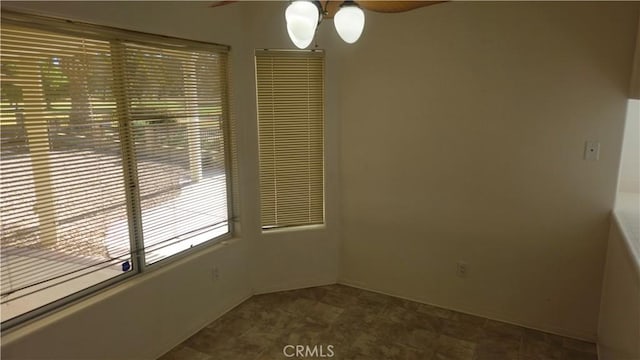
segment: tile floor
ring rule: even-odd
[[[396,359],[441,360],[597,360],[596,349],[594,344],[545,333],[440,308],[340,285],[331,285],[255,296],[235,308],[163,356],[160,360],[222,360],[348,359],[391,360]],[[296,349],[285,345],[309,345],[310,356],[295,356]]]

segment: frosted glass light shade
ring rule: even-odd
[[[350,44],[355,43],[359,38],[363,32],[365,20],[364,13],[357,5],[353,4],[349,5],[343,5],[334,16],[334,23],[336,30],[341,38],[346,42]]]
[[[286,9],[285,14],[288,34],[295,46],[301,49],[306,48],[310,44],[313,39],[318,22],[319,16],[319,11],[315,4],[309,1],[302,0],[298,0],[291,3]]]

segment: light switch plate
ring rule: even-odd
[[[596,141],[585,141],[584,159],[590,161],[595,161],[599,160],[600,143]]]

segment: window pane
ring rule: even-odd
[[[33,30],[2,24],[2,68],[1,161],[2,185],[0,194],[2,234],[1,242],[2,250],[2,321],[6,320],[118,275],[129,269],[130,252],[122,158],[115,101],[111,92],[111,60],[109,43]]]
[[[127,43],[125,48],[126,64],[126,86],[134,137],[146,262],[152,263],[229,232],[228,221],[224,131],[226,88],[224,78],[226,74],[226,55],[191,51],[178,51]]]

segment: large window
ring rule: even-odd
[[[9,326],[94,290],[142,271],[148,266],[198,245],[230,235],[228,185],[227,47],[127,32],[113,29],[3,12],[1,27],[1,188],[1,308],[3,327]]]
[[[305,225],[320,224],[324,222],[324,154],[323,149],[324,135],[324,57],[321,51],[284,51],[262,50],[256,52],[256,71],[259,132],[261,223],[263,229]]]

